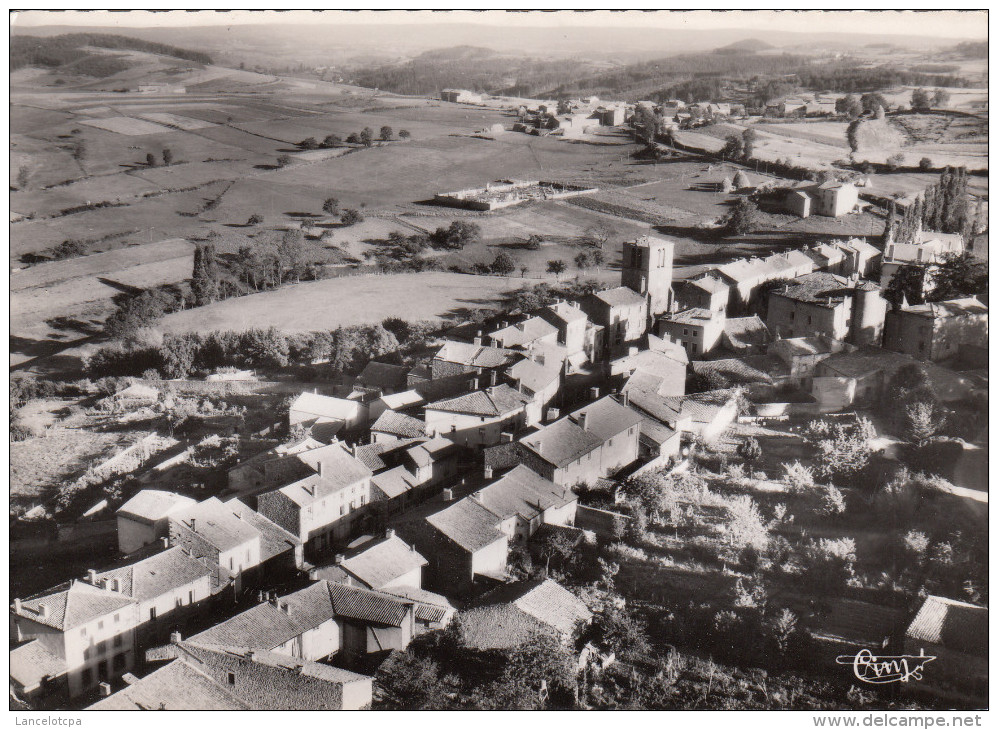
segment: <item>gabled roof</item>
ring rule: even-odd
[[[460,447],[453,441],[442,436],[438,436],[411,447],[405,453],[418,467],[429,466],[436,461],[458,453]]]
[[[387,466],[384,457],[393,452],[407,449],[420,442],[422,438],[401,438],[393,441],[384,441],[356,446],[353,453],[354,457],[374,473],[384,470]]]
[[[379,590],[389,583],[428,564],[427,560],[412,547],[396,536],[391,536],[342,561],[340,567],[368,587]]]
[[[540,317],[535,316],[491,333],[489,337],[507,347],[523,346],[547,336],[556,335],[558,331],[555,327]]]
[[[231,710],[249,710],[250,705],[235,697],[209,677],[187,662],[176,659],[134,683],[90,706],[90,710]]]
[[[590,431],[583,429],[568,415],[540,429],[534,433],[521,439],[520,444],[541,458],[557,467],[564,467],[600,447],[604,441]]]
[[[522,409],[531,399],[505,384],[501,384],[482,391],[474,391],[458,397],[434,402],[427,405],[426,409],[431,410],[482,416],[502,416]]]
[[[633,409],[645,414],[665,424],[675,425],[682,416],[681,405],[681,397],[665,396],[653,391],[636,388],[628,390],[629,405]]]
[[[382,592],[344,585],[337,583],[324,582],[329,592],[335,615],[370,623],[398,627],[402,625],[408,613],[413,607],[411,603]]]
[[[718,278],[709,275],[705,275],[695,279],[691,279],[675,282],[678,284],[682,284],[695,287],[712,294],[719,293],[723,293],[729,290],[729,286]]]
[[[684,417],[690,417],[693,422],[702,423],[710,423],[724,407],[728,405],[733,399],[733,391],[725,390],[718,390],[688,395],[682,399],[681,412]]]
[[[135,604],[131,598],[78,581],[70,581],[70,583],[21,601],[21,608],[17,615],[22,616],[38,623],[63,631],[67,631]],[[47,609],[47,614],[42,616],[42,605]]]
[[[671,322],[676,324],[694,326],[704,326],[717,319],[723,319],[724,315],[722,313],[702,308],[690,308],[663,318],[662,322]]]
[[[848,280],[827,272],[814,272],[794,279],[781,289],[775,289],[771,292],[771,296],[777,296],[796,301],[817,305],[826,305],[830,299],[834,306],[854,296],[854,291]]]
[[[191,557],[178,546],[158,553],[130,565],[96,574],[97,585],[112,585],[116,578],[119,582],[120,589],[116,591],[125,596],[142,602],[165,595],[205,577],[211,576],[213,572],[208,567]]]
[[[359,401],[326,396],[305,392],[300,395],[289,407],[290,412],[301,412],[321,418],[327,418],[333,420],[349,420],[355,416],[360,405]]]
[[[444,345],[436,352],[435,359],[473,367],[493,368],[506,366],[513,363],[519,356],[515,351],[502,348],[470,344],[452,341],[445,341]]]
[[[392,469],[378,473],[371,477],[371,485],[382,493],[386,499],[395,499],[418,486],[416,478],[406,467],[401,465]],[[372,502],[375,500],[372,494]]]
[[[568,416],[579,423],[584,412],[587,416],[587,430],[593,433],[596,437],[605,442],[639,423],[641,418],[628,407],[621,404],[612,396],[605,396],[573,412]]]
[[[526,520],[532,519],[551,507],[561,507],[577,500],[577,496],[568,489],[558,486],[521,464],[501,478],[477,491],[468,498],[475,500],[501,519],[516,515]]]
[[[552,316],[564,322],[569,323],[574,321],[587,319],[587,315],[578,307],[568,302],[560,301],[544,307]]]
[[[727,339],[727,345],[733,349],[749,348],[768,344],[772,338],[769,330],[765,323],[756,314],[752,316],[726,319],[724,326],[724,335]]]
[[[464,550],[474,553],[507,537],[499,530],[500,521],[498,517],[479,503],[469,499],[461,499],[449,507],[427,517],[426,521],[434,528]]]
[[[217,497],[211,497],[171,517],[186,528],[192,530],[217,549],[224,552],[259,538],[259,531],[235,515],[232,509],[223,504]]]
[[[146,521],[154,522],[183,509],[196,504],[195,500],[172,492],[146,489],[140,491],[117,510],[117,514],[140,518]]]
[[[316,449],[300,454],[298,458],[316,473],[310,476],[283,487],[278,490],[297,504],[304,506],[356,484],[372,475],[372,471],[346,451],[340,443],[334,443],[320,449]],[[319,473],[321,463],[321,477]]]
[[[580,622],[588,622],[593,616],[583,602],[553,580],[545,579],[509,584],[485,595],[470,609],[461,615],[460,627],[466,645],[480,649],[498,649],[515,647],[529,640],[538,633],[550,633],[562,638],[571,637]]]
[[[724,377],[732,384],[751,384],[756,383],[773,384],[771,372],[752,363],[758,361],[752,358],[738,359],[732,358],[709,361],[700,361],[692,363],[693,371],[700,375],[711,373],[716,373]],[[789,375],[789,370],[783,362],[777,358],[772,357],[774,369],[782,366],[785,375]],[[761,356],[765,358],[772,356]]]
[[[983,657],[988,657],[988,639],[989,629],[987,608],[942,597],[929,595],[926,599],[906,631],[906,637],[919,641],[943,646],[953,651]]]
[[[385,410],[369,428],[373,432],[395,435],[404,438],[415,438],[426,435],[426,425],[424,421],[409,415],[391,410]]]
[[[415,603],[416,620],[433,623],[440,622],[456,611],[448,599],[443,596],[423,589],[410,586],[403,585],[385,588],[383,592]]]
[[[276,556],[295,549],[303,544],[300,538],[289,532],[258,512],[250,508],[237,498],[232,498],[224,504],[260,534],[260,541],[261,563]]]
[[[517,363],[507,371],[507,375],[521,385],[536,393],[542,391],[560,378],[561,370],[560,365],[543,365],[532,360],[526,359]]]
[[[622,286],[593,293],[587,296],[594,298],[611,307],[640,305],[646,302],[645,298],[638,294],[628,287]]]
[[[386,390],[403,388],[406,386],[408,369],[404,366],[370,361],[356,378],[355,384],[370,388],[380,388]]]

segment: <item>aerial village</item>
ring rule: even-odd
[[[987,516],[987,494],[960,481],[977,457],[972,443],[987,426],[988,295],[926,296],[954,285],[949,263],[971,249],[963,235],[929,230],[914,202],[893,198],[887,225],[866,236],[823,236],[771,253],[732,255],[691,275],[675,276],[676,242],[658,229],[620,241],[619,281],[589,288],[560,275],[544,291],[427,334],[422,350],[372,351],[347,377],[276,380],[266,413],[252,421],[220,411],[217,433],[151,435],[113,458],[93,482],[131,485],[83,507],[57,537],[79,545],[100,531],[114,543],[55,586],[34,585],[10,603],[11,707],[111,710],[624,707],[658,698],[744,692],[739,707],[877,707],[886,703],[987,701],[987,656],[978,639],[987,632],[986,540],[974,526]],[[521,134],[584,140],[594,129],[632,124],[642,105],[587,98],[569,101],[512,100],[447,88],[438,97],[446,104],[511,107],[517,120],[475,132],[483,137]],[[801,219],[844,220],[871,205],[871,181],[863,174],[768,188],[750,171],[717,174],[703,161],[705,186],[741,191]],[[101,395],[108,424],[160,415],[177,403],[257,381],[249,371],[226,366],[202,379],[132,377]],[[937,656],[924,680],[886,698],[835,680],[799,680],[794,673],[838,678],[835,657],[869,649]],[[477,214],[593,194],[598,183],[505,179],[434,195],[433,205]],[[668,101],[654,108],[681,133],[744,111],[731,104]],[[714,658],[734,665],[764,652],[770,685],[746,670],[715,681]],[[815,96],[766,109],[774,115],[835,112],[835,102]]]

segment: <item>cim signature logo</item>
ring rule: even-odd
[[[929,662],[936,660],[936,656],[928,656],[924,655],[924,649],[920,650],[920,655],[877,656],[868,650],[863,649],[854,656],[844,655],[836,657],[836,663],[843,665],[852,665],[854,674],[862,682],[873,684],[884,684],[896,682],[908,682],[912,680],[921,680],[924,666]]]

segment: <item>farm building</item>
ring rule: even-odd
[[[786,211],[804,218],[814,214],[830,217],[838,217],[853,212],[859,202],[858,191],[854,183],[848,182],[829,181],[824,183],[805,183],[789,193],[784,199],[783,206]]]
[[[906,304],[887,314],[884,338],[884,348],[908,354],[918,359],[938,361],[956,356],[961,345],[986,343],[988,336],[988,307],[973,297],[910,306]]]
[[[440,92],[440,99],[447,102],[460,103],[481,104],[483,101],[483,95],[472,91],[460,89],[445,89]]]

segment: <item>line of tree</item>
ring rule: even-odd
[[[212,64],[212,57],[206,53],[125,36],[93,33],[73,33],[44,38],[33,36],[13,36],[10,41],[10,65],[12,70],[29,66],[40,66],[69,70],[100,77],[107,76],[130,67],[129,63],[121,58],[90,53],[84,48],[92,47],[138,51],[168,56],[203,64]]]

